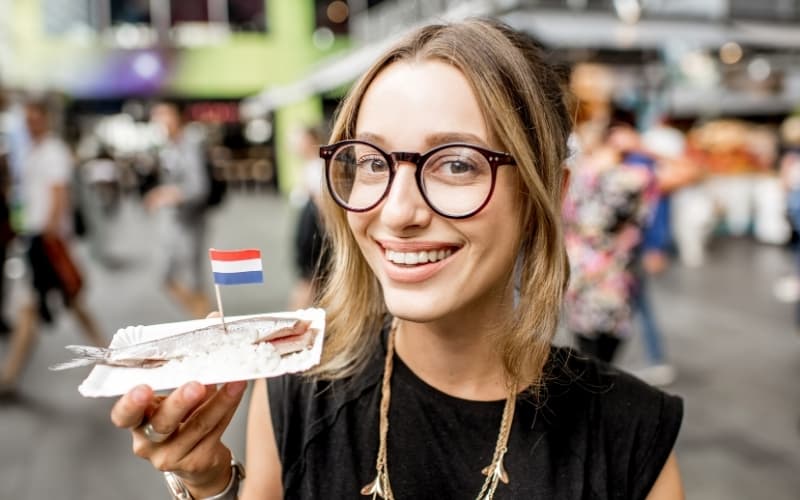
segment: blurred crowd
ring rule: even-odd
[[[11,273],[27,277],[20,282],[21,305],[8,305],[9,290],[2,288],[0,294],[5,306],[0,317],[0,335],[9,342],[0,369],[0,393],[12,392],[36,341],[40,325],[52,324],[62,312],[73,312],[89,343],[103,347],[108,342],[84,302],[84,277],[73,246],[77,238],[86,240],[91,261],[113,272],[125,264],[112,250],[113,231],[122,201],[130,198],[152,217],[160,262],[161,283],[167,295],[183,308],[187,317],[204,318],[212,309],[208,296],[204,268],[208,250],[207,219],[210,212],[224,203],[229,185],[252,189],[269,188],[273,173],[265,155],[253,160],[230,148],[224,143],[224,130],[212,124],[189,123],[183,104],[177,101],[154,101],[147,106],[147,116],[133,126],[135,148],[123,147],[102,133],[103,122],[84,128],[72,136],[66,132],[74,126],[63,113],[63,103],[55,96],[7,94],[3,104],[0,150],[0,260],[5,263],[8,257],[24,262],[23,270]],[[6,284],[5,272],[0,282]]]

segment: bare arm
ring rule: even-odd
[[[51,187],[51,202],[50,211],[44,231],[49,234],[57,234],[61,226],[61,222],[65,219],[69,203],[67,186],[62,184],[56,184]]]
[[[683,157],[678,159],[660,158],[660,166],[656,171],[656,175],[660,192],[669,193],[687,185],[694,184],[702,178],[702,172],[699,167],[687,158]]]
[[[679,468],[676,456],[673,451],[661,471],[652,489],[648,495],[646,500],[683,500],[685,497]]]
[[[256,381],[253,388],[248,417],[246,454],[247,474],[240,496],[240,500],[258,499],[279,500],[283,498],[282,488],[281,467],[271,417],[267,392],[266,381],[262,379]]]

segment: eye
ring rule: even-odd
[[[458,154],[448,154],[432,158],[429,162],[426,169],[426,174],[438,177],[466,177],[478,175],[482,169],[480,163],[466,155]]]
[[[475,166],[469,162],[462,159],[458,159],[456,160],[446,161],[441,164],[439,168],[442,169],[444,174],[456,175],[460,175],[467,174],[475,170]]]
[[[372,154],[370,155],[366,155],[358,158],[357,165],[358,169],[366,171],[370,173],[384,173],[388,171],[388,164],[382,156]]]

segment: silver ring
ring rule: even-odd
[[[168,439],[173,433],[161,433],[155,430],[152,424],[148,422],[148,423],[143,424],[140,428],[145,437],[150,441],[154,443],[161,443]]]

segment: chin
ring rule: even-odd
[[[420,290],[410,290],[388,289],[384,288],[384,299],[388,310],[395,318],[417,323],[426,323],[438,320],[446,316],[452,310],[445,304],[444,304],[440,294],[426,293]]]

